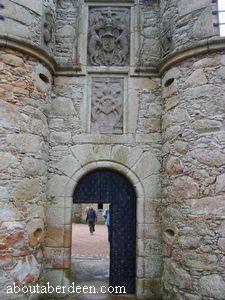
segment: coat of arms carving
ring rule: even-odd
[[[129,61],[129,37],[130,31],[129,27],[130,19],[130,12],[128,8],[108,7],[91,7],[89,11],[89,21],[88,44],[88,55],[89,65],[96,66],[102,65],[105,66],[123,66],[128,65]]]
[[[91,128],[92,132],[101,133],[118,133],[118,134],[123,132],[123,109],[124,87],[123,78],[112,77],[108,78],[96,77],[92,79],[92,94],[91,117]]]

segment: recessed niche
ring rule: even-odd
[[[48,84],[49,83],[49,79],[45,74],[41,73],[40,72],[39,77],[44,83]]]
[[[174,237],[175,235],[175,234],[174,230],[173,230],[169,228],[168,230],[167,228],[165,232],[168,237]]]
[[[175,79],[173,78],[171,78],[167,80],[164,85],[166,87],[170,87],[168,86],[172,85],[172,83],[173,83]]]
[[[43,230],[40,228],[39,228],[35,230],[33,234],[34,236],[34,237],[38,238],[41,234]]]

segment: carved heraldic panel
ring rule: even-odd
[[[124,88],[124,83],[123,78],[113,77],[115,78],[108,78],[96,77],[92,79],[92,86],[91,121],[91,131],[97,133],[123,133],[123,110]]]
[[[90,7],[89,12],[88,46],[88,64],[94,66],[125,66],[129,64],[129,46],[130,24],[130,12],[129,8],[117,7]]]

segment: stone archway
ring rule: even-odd
[[[49,269],[50,279],[52,281],[54,272],[58,283],[60,278],[63,282],[66,280],[64,270],[69,269],[71,262],[71,222],[73,198],[74,191],[81,178],[90,172],[100,169],[107,169],[114,170],[125,176],[131,183],[134,188],[136,195],[136,207],[137,217],[136,230],[137,234],[136,239],[136,295],[143,295],[143,286],[148,283],[150,279],[158,284],[161,274],[160,233],[159,222],[160,170],[160,163],[155,155],[150,151],[144,151],[140,148],[135,148],[130,152],[128,147],[120,145],[78,145],[70,147],[70,153],[57,163],[56,167],[58,171],[50,177],[48,184],[48,200],[47,228],[45,254],[46,269]]]
[[[125,176],[114,170],[106,169],[98,169],[89,173],[82,177],[76,186],[73,199],[74,199],[74,203],[110,203],[110,222],[111,226],[110,259],[110,277],[109,285],[112,287],[120,286],[124,287],[127,293],[135,293],[136,261],[136,195],[134,188],[130,182]]]

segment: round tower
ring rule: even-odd
[[[163,294],[165,299],[206,299],[223,299],[225,287],[225,269],[224,264],[225,238],[224,208],[225,194],[225,146],[224,141],[225,101],[224,97],[225,89],[224,81],[225,77],[225,47],[224,39],[219,37],[218,27],[213,26],[217,21],[217,17],[211,13],[218,7],[211,1],[161,1],[162,49],[161,73],[162,77],[162,92],[164,107],[162,120],[163,142],[163,189],[162,212],[164,269],[162,278],[163,286]]]
[[[1,139],[0,170],[1,174],[0,195],[1,234],[3,238],[1,242],[1,249],[3,253],[0,259],[1,270],[0,275],[0,289],[4,299],[7,299],[6,286],[12,286],[13,282],[19,286],[35,283],[39,278],[42,270],[43,260],[43,246],[45,231],[45,210],[47,182],[48,143],[48,130],[46,110],[49,104],[52,84],[52,72],[54,68],[54,62],[51,58],[52,45],[54,44],[54,2],[38,0],[32,1],[5,1],[3,10],[4,20],[0,21],[0,47],[0,135]],[[10,300],[13,296],[8,294]]]

